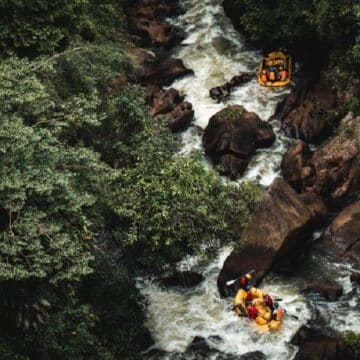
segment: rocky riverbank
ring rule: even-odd
[[[148,103],[152,108],[151,113],[153,117],[163,115],[168,126],[173,132],[183,130],[191,124],[194,114],[191,103],[184,100],[185,96],[172,88],[166,90],[162,87],[169,85],[176,79],[193,74],[192,70],[186,68],[181,60],[173,58],[167,55],[169,50],[174,46],[180,43],[184,37],[184,32],[179,27],[172,25],[164,19],[179,15],[184,11],[179,1],[164,0],[160,1],[150,0],[142,0],[144,1],[129,2],[126,9],[129,27],[129,29],[134,35],[135,44],[138,46],[134,49],[134,56],[138,65],[138,72],[137,74],[138,82],[146,88],[146,99]]]

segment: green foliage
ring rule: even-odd
[[[118,359],[124,358],[131,359],[140,359],[140,354],[142,349],[149,347],[152,343],[149,333],[143,326],[145,321],[144,310],[145,310],[144,301],[135,285],[132,274],[122,264],[122,254],[118,247],[113,244],[112,246],[101,244],[101,250],[98,254],[94,273],[87,277],[83,283],[80,292],[80,300],[91,305],[97,315],[98,319],[93,331],[102,342],[105,348],[113,354],[113,358]]]
[[[15,51],[23,55],[32,56],[41,53],[50,53],[60,48],[64,48],[69,42],[72,34],[79,33],[85,20],[86,11],[88,4],[88,0],[55,0],[51,1],[41,0],[12,0],[14,1],[0,0],[0,21],[2,25],[0,33],[0,52],[4,54],[11,51]]]
[[[114,206],[114,211],[120,217],[119,221],[122,225],[126,224],[126,230],[117,231],[116,236],[123,243],[135,249],[132,260],[147,270],[159,268],[182,258],[185,254],[204,251],[204,247],[216,244],[219,238],[223,243],[235,239],[240,234],[232,232],[234,223],[240,228],[249,220],[250,207],[256,200],[259,193],[257,188],[248,184],[238,188],[231,186],[225,186],[214,170],[206,170],[196,159],[169,156],[168,145],[169,139],[167,133],[161,133],[161,127],[159,133],[142,143],[138,150],[138,161],[136,165],[123,171],[122,186],[118,190],[115,197],[121,200]],[[162,143],[158,139],[163,139]]]
[[[37,335],[40,342],[40,346],[35,352],[37,359],[64,359],[75,360],[96,359],[107,360],[114,359],[114,356],[103,346],[98,338],[92,333],[93,329],[96,325],[97,319],[90,306],[75,304],[70,304],[60,308],[52,318],[48,325],[40,331]]]
[[[93,0],[55,0],[51,1],[43,0],[0,0],[0,21],[2,25],[0,29],[0,56],[7,56],[15,53],[21,56],[33,57],[43,54],[49,54],[63,50],[76,39],[82,39],[94,41],[104,39],[116,41],[121,41],[121,33],[126,27],[125,17],[122,8],[122,1],[110,0],[103,4]]]
[[[307,1],[293,0],[225,0],[225,6],[240,14],[238,24],[251,41],[269,48],[283,46],[288,47],[292,54],[305,61],[310,66],[314,68],[329,61],[330,68],[337,67],[353,70],[359,69],[360,63],[359,41],[360,33],[360,15],[359,4],[354,1],[318,0]]]
[[[351,331],[348,331],[343,334],[343,337],[342,337],[345,343],[356,355],[360,355],[360,335],[359,333],[355,333]]]
[[[22,280],[32,278],[47,278],[52,282],[77,279],[90,272],[89,263],[91,259],[89,243],[93,235],[95,219],[91,208],[96,209],[99,205],[98,200],[105,185],[107,177],[111,175],[111,170],[101,163],[97,155],[84,148],[70,149],[58,143],[48,130],[28,128],[16,117],[10,118],[2,117],[0,130],[2,161],[0,172],[1,183],[0,188],[0,201],[9,218],[8,231],[1,234],[0,253],[0,272],[2,280]]]
[[[356,97],[354,97],[348,107],[349,111],[351,111],[356,115],[360,115],[360,99]]]
[[[30,359],[28,357],[24,357],[21,355],[16,353],[3,338],[0,338],[0,358],[3,360],[26,360]]]

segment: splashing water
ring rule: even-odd
[[[185,351],[187,346],[191,343],[195,336],[200,336],[207,339],[210,345],[223,353],[237,355],[260,350],[270,359],[288,359],[296,353],[297,349],[288,343],[299,327],[307,322],[310,317],[310,311],[296,285],[274,279],[267,279],[262,288],[271,290],[272,294],[282,299],[282,304],[287,310],[289,314],[293,314],[300,317],[299,321],[287,315],[280,330],[275,333],[260,333],[250,325],[249,320],[240,318],[231,311],[231,299],[220,299],[215,281],[225,259],[231,253],[231,248],[227,247],[220,252],[218,259],[205,268],[200,267],[205,279],[199,286],[190,290],[171,290],[161,289],[154,283],[150,282],[142,283],[140,288],[150,301],[149,312],[150,316],[146,325],[151,329],[155,340],[154,347],[162,349],[170,353],[163,358],[171,358],[172,352],[180,353]],[[216,340],[219,335],[222,341]]]
[[[269,275],[261,285],[276,297],[283,299],[281,303],[288,313],[298,316],[298,321],[289,316],[284,319],[281,329],[275,333],[259,334],[250,324],[248,320],[237,317],[230,309],[230,300],[220,299],[216,284],[217,277],[224,261],[231,251],[229,247],[221,249],[217,260],[206,266],[198,265],[198,258],[191,258],[178,266],[195,269],[203,273],[205,280],[198,286],[190,290],[166,290],[161,288],[154,282],[141,280],[138,284],[142,292],[149,300],[149,317],[146,325],[150,329],[155,340],[155,348],[165,350],[168,354],[162,357],[171,360],[171,353],[182,353],[197,335],[206,338],[211,346],[223,353],[237,355],[260,350],[270,359],[292,359],[295,355],[298,349],[289,343],[296,331],[311,318],[315,308],[328,317],[330,326],[344,330],[357,328],[360,321],[359,308],[359,301],[351,300],[351,287],[349,281],[350,269],[339,268],[335,277],[345,283],[345,296],[339,301],[330,304],[318,298],[306,299],[300,292],[304,282],[300,279],[289,280]],[[187,155],[194,150],[202,150],[199,128],[204,129],[212,115],[224,108],[225,104],[214,102],[209,96],[209,89],[223,84],[241,72],[256,71],[261,54],[257,51],[250,51],[246,48],[243,38],[237,33],[224,13],[220,0],[184,0],[183,5],[187,12],[175,20],[175,23],[185,30],[188,36],[175,51],[174,56],[181,58],[187,67],[193,70],[196,74],[176,81],[171,85],[186,96],[186,100],[192,103],[195,113],[194,125],[180,135],[183,146],[179,154]],[[279,124],[276,120],[272,123],[277,139],[271,148],[258,150],[253,157],[244,176],[239,181],[247,180],[258,181],[261,185],[268,186],[279,173],[280,161],[290,141],[280,133]],[[261,87],[253,80],[234,91],[226,103],[243,105],[247,110],[256,112],[264,121],[274,114],[276,105],[286,94],[288,90],[272,91]],[[338,314],[346,302],[347,320],[339,320]]]

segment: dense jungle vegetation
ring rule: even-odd
[[[232,226],[245,224],[259,192],[256,188],[246,183],[241,189],[224,185],[214,171],[206,171],[196,158],[185,158],[175,155],[176,142],[161,120],[153,120],[145,103],[142,89],[135,83],[136,66],[126,36],[126,23],[121,2],[113,0],[104,3],[91,0],[0,0],[0,7],[0,180],[0,359],[101,359],[138,358],[141,349],[147,346],[151,340],[144,326],[146,304],[135,285],[135,276],[164,273],[186,254],[204,251],[204,244],[216,244],[215,239],[230,240],[238,236]]]

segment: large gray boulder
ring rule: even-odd
[[[221,296],[226,296],[227,292],[226,281],[237,278],[251,269],[256,269],[253,279],[254,283],[258,284],[266,274],[276,266],[286,260],[290,262],[298,256],[298,250],[302,248],[306,242],[306,237],[311,231],[314,224],[314,220],[323,210],[323,206],[312,206],[307,198],[308,203],[305,203],[293,189],[281,178],[276,178],[268,190],[264,193],[250,224],[244,229],[241,240],[241,244],[234,250],[226,260],[220,273],[218,279],[218,285]],[[322,201],[316,198],[316,202]]]
[[[258,148],[271,146],[275,140],[275,135],[270,124],[262,120],[253,112],[246,111],[242,106],[237,105],[233,105],[225,108],[211,117],[208,125],[205,130],[203,137],[203,145],[206,153],[213,161],[215,165],[219,165],[222,174],[229,175],[233,180],[244,172],[250,160],[251,156]]]
[[[341,120],[338,131],[326,142],[313,152],[311,152],[307,144],[301,141],[295,142],[288,150],[284,156],[281,166],[283,176],[296,190],[304,192],[313,192],[322,196],[324,199],[339,203],[343,202],[350,203],[359,192],[360,188],[360,149],[359,145],[360,133],[360,116],[355,116],[350,113]]]
[[[322,243],[328,252],[339,260],[350,260],[360,269],[360,201],[357,202],[347,207],[337,215],[325,233],[324,238]]]

